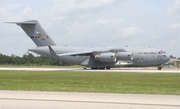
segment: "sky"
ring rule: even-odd
[[[58,45],[63,45],[85,47],[116,47],[122,48],[126,46],[133,47],[138,50],[139,47],[147,47],[156,48],[164,51],[168,54],[173,56],[180,57],[180,0],[0,0],[0,44],[0,53],[2,54],[9,55],[13,54],[18,56],[22,56],[28,52],[28,49],[35,48],[36,46],[28,36],[24,32],[20,27],[14,24],[8,24],[3,22],[23,21],[32,20],[38,20],[43,28],[54,41]]]

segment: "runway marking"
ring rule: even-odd
[[[146,103],[132,103],[118,102],[109,102],[95,101],[85,101],[71,100],[55,100],[41,99],[28,99],[14,98],[0,98],[0,100],[6,100],[10,101],[11,100],[26,101],[37,101],[42,102],[40,101],[55,102],[68,102],[83,103],[91,103],[106,104],[118,104],[133,105],[139,105],[154,106],[160,106],[163,107],[161,106],[176,107],[180,107],[180,105],[175,105],[161,104],[152,104],[148,103],[150,104]]]

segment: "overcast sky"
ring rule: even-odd
[[[94,46],[101,47],[119,47],[121,48],[127,45],[131,47],[146,47],[157,48],[163,50],[167,52],[167,54],[172,54],[173,56],[180,57],[180,0],[0,0],[0,53],[7,55],[15,54],[16,55],[21,56],[27,52],[29,48],[35,48],[36,46],[32,41],[24,32],[19,26],[5,23],[3,22],[32,20],[34,19],[38,20],[44,29],[57,45],[79,46],[90,47]]]

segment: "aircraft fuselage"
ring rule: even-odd
[[[138,49],[137,51],[137,48],[134,49],[126,47],[122,49],[96,48],[90,47],[92,48],[81,47],[77,47],[59,46],[51,46],[54,51],[57,55],[52,55],[48,47],[47,46],[45,47],[38,47],[34,49],[29,49],[29,50],[41,55],[45,55],[54,59],[60,60],[69,63],[76,64],[85,66],[93,68],[103,68],[122,67],[141,67],[156,66],[160,66],[165,63],[169,61],[170,58],[163,51],[149,48],[145,49]],[[111,62],[106,62],[96,59],[96,56],[102,53],[102,52],[108,55],[108,53],[114,53],[116,59]],[[74,53],[85,52],[92,51],[97,51],[99,52],[90,55],[88,54],[82,54],[72,55],[68,53]],[[122,58],[117,56],[119,52],[127,55],[127,58],[123,57]],[[128,59],[128,54],[132,55]],[[68,54],[68,55],[64,55],[64,54]]]

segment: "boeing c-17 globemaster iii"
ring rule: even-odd
[[[37,46],[37,47],[33,49],[29,49],[29,51],[31,51],[41,55],[44,55],[56,60],[60,60],[69,63],[76,64],[84,66],[89,67],[92,69],[108,69],[116,67],[143,67],[158,66],[158,71],[159,69],[160,71],[164,64],[170,60],[169,55],[168,57],[164,51],[150,48],[142,49],[138,48],[140,49],[135,48],[133,49],[128,47],[122,48],[109,48],[81,47],[75,47],[61,46],[57,46],[50,36],[46,33],[37,20],[28,20],[30,21],[16,22],[6,22],[9,23],[14,23],[20,26],[25,32],[33,41]]]

